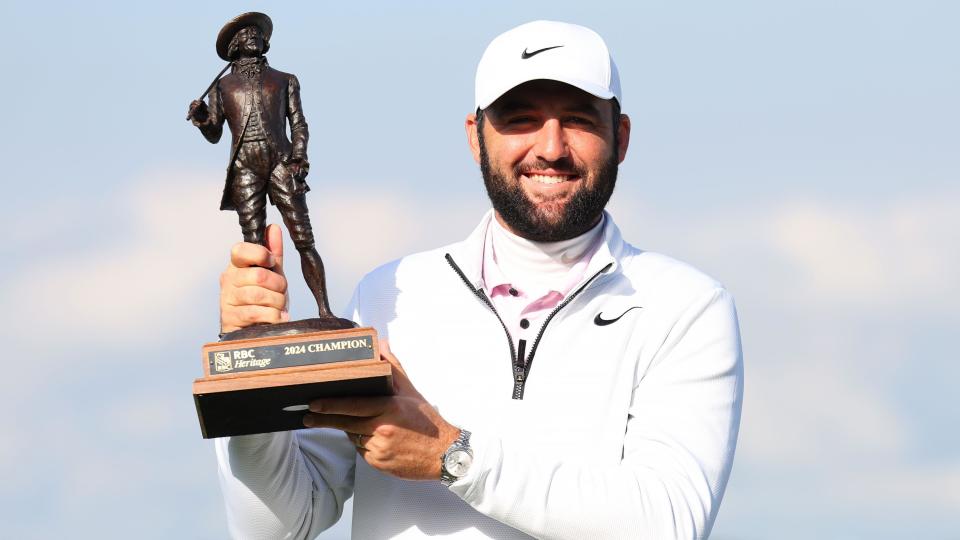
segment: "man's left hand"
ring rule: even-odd
[[[303,418],[306,427],[325,427],[343,430],[358,448],[358,452],[369,465],[387,474],[408,480],[435,480],[440,478],[440,459],[443,453],[459,436],[459,429],[444,420],[413,386],[396,357],[390,352],[386,341],[381,341],[381,357],[392,364],[395,395],[383,397],[327,398],[310,402],[310,412]]]

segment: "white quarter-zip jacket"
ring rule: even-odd
[[[438,481],[409,482],[384,475],[364,463],[343,433],[322,429],[217,439],[217,455],[231,533],[240,538],[312,538],[339,519],[345,500],[354,494],[353,539],[410,538],[698,539],[707,537],[717,514],[733,460],[742,404],[743,370],[738,324],[732,297],[718,283],[689,266],[659,254],[639,250],[624,242],[610,215],[606,215],[603,240],[582,281],[544,321],[534,341],[526,344],[523,360],[482,290],[481,270],[483,239],[491,211],[466,241],[401,259],[370,272],[357,287],[347,315],[364,326],[373,326],[387,340],[415,386],[449,422],[471,431],[474,460],[468,474],[447,488]]]

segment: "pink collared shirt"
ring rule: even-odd
[[[509,333],[516,348],[520,340],[526,340],[529,344],[535,339],[545,319],[572,291],[583,279],[590,262],[602,241],[602,231],[598,231],[591,245],[577,261],[570,267],[564,280],[555,288],[545,291],[534,283],[514,283],[502,273],[493,244],[491,228],[499,225],[491,218],[484,241],[483,251],[482,276],[485,290]]]

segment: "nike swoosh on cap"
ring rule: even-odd
[[[563,47],[563,45],[559,45],[555,46],[552,46],[539,49],[532,52],[527,52],[526,47],[521,55],[521,59],[527,59],[545,51],[558,48]]]
[[[617,321],[630,311],[634,309],[642,309],[642,306],[632,306],[625,311],[617,317],[612,319],[606,319],[602,318],[602,312],[598,313],[594,319],[594,323],[598,326],[604,326],[612,324]]]

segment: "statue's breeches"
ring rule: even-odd
[[[242,142],[232,167],[231,197],[237,210],[245,241],[254,243],[263,244],[266,225],[266,201],[268,194],[271,201],[278,209],[297,249],[313,248],[314,242],[304,191],[280,163],[270,144],[265,140]]]

